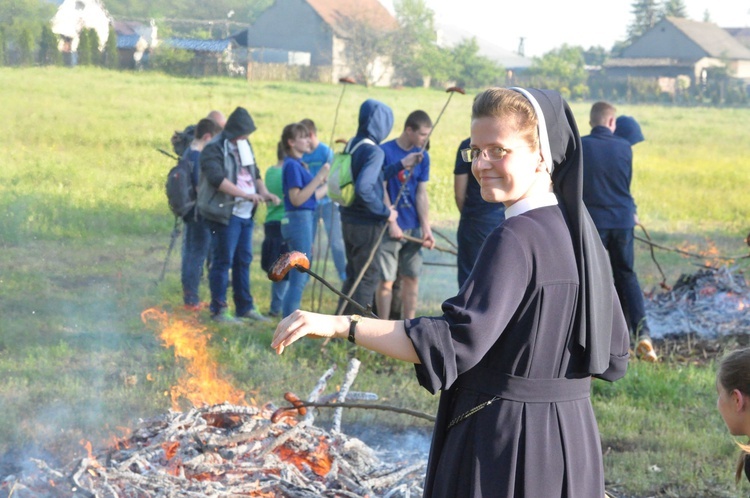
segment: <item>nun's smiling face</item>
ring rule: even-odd
[[[472,120],[471,129],[471,147],[476,158],[472,161],[472,173],[480,185],[482,198],[488,202],[503,202],[507,208],[516,202],[537,192],[541,180],[540,173],[544,171],[539,150],[531,146],[516,129],[514,120],[491,117],[480,117]]]

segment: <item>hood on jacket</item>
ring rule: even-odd
[[[392,110],[385,104],[379,101],[373,99],[369,99],[362,103],[359,113],[359,123],[357,136],[370,138],[376,143],[381,143],[390,133],[392,129],[394,120]]]
[[[616,118],[616,128],[613,134],[628,141],[631,145],[634,145],[645,140],[645,138],[637,121],[632,117],[623,115]]]
[[[239,136],[248,135],[254,132],[256,129],[253,119],[245,108],[241,107],[237,107],[232,113],[227,120],[223,132],[224,138],[232,140]]]

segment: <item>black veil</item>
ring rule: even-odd
[[[610,345],[613,327],[613,313],[622,311],[615,308],[616,298],[608,255],[602,244],[597,230],[582,200],[583,180],[583,161],[581,139],[574,117],[567,103],[558,92],[549,90],[511,88],[525,96],[535,107],[540,123],[546,130],[548,145],[542,143],[542,153],[546,162],[551,165],[553,188],[566,213],[573,242],[580,281],[578,307],[576,322],[578,344],[586,350],[584,367],[589,374],[596,375],[605,372],[609,366],[610,356]],[[545,130],[540,129],[540,140],[544,141]]]

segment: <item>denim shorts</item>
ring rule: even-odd
[[[402,240],[397,240],[389,238],[386,234],[380,246],[376,257],[380,267],[381,275],[381,279],[388,282],[394,282],[398,275],[415,278],[419,276],[422,265],[422,245],[418,243]],[[422,238],[421,227],[416,229],[404,230],[404,234],[420,239]]]

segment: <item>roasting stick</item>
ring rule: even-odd
[[[448,253],[453,255],[457,255],[457,252],[455,250],[442,247],[436,245],[432,248],[438,251]],[[424,242],[423,239],[422,239],[405,234],[404,233],[403,238],[404,239],[411,242],[419,243],[420,244]]]
[[[457,250],[458,248],[457,244],[454,242],[448,237],[440,231],[438,231],[435,227],[431,227],[433,233],[444,239],[452,248]]]
[[[293,268],[301,272],[307,273],[319,281],[337,295],[351,304],[359,311],[363,314],[371,318],[378,318],[369,307],[365,307],[338,290],[322,277],[318,275],[309,268],[310,264],[309,260],[306,255],[298,251],[293,251],[281,255],[274,264],[268,274],[269,279],[273,281],[281,281],[288,272]]]

